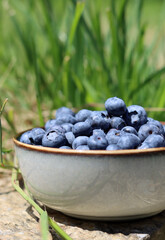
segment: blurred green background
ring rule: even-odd
[[[104,109],[104,103],[107,98],[115,96],[122,98],[127,105],[138,104],[146,108],[149,116],[161,121],[165,120],[165,46],[164,42],[165,34],[165,23],[164,19],[165,5],[164,0],[93,0],[80,1],[70,0],[58,0],[54,1],[48,0],[21,0],[0,0],[0,62],[0,96],[1,106],[4,99],[9,98],[2,120],[4,144],[8,144],[15,133],[31,127],[43,125],[45,121],[53,116],[53,111],[57,108],[63,106],[79,109],[84,107],[89,108]]]

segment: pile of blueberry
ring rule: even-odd
[[[113,97],[106,100],[105,105],[105,110],[101,111],[92,111],[87,109],[83,109],[75,113],[69,108],[63,107],[57,109],[55,118],[47,121],[44,128],[34,128],[31,130],[25,132],[20,136],[19,140],[24,143],[34,145],[44,146],[46,147],[67,149],[86,150],[107,150],[130,149],[143,149],[159,147],[165,147],[165,126],[158,121],[148,117],[144,108],[138,105],[133,105],[126,107],[125,103],[121,98]]]

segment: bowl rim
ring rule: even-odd
[[[135,155],[139,155],[159,153],[165,153],[165,147],[154,148],[142,149],[131,149],[113,150],[82,150],[68,149],[64,149],[49,147],[40,146],[23,143],[18,140],[18,137],[25,132],[32,129],[33,128],[20,132],[14,137],[13,138],[13,142],[15,146],[22,148],[26,150],[32,150],[32,151],[55,154],[70,155],[87,155],[85,156],[94,155],[92,156],[100,155],[104,156],[105,155],[114,156],[118,156]]]

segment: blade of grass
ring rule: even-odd
[[[70,49],[72,45],[73,41],[76,31],[78,24],[80,20],[80,18],[82,15],[85,5],[85,3],[83,2],[78,1],[76,5],[75,14],[72,24],[68,39],[68,44],[67,49],[66,53],[67,51],[67,56],[70,52]]]
[[[59,22],[57,23],[54,16],[55,16],[53,5],[50,1],[45,0],[41,0],[40,3],[40,4],[42,7],[43,13],[42,11],[44,22],[44,26],[43,33],[48,38],[51,51],[51,54],[54,66],[62,64],[61,63],[62,59],[63,47],[61,43],[58,35],[57,26],[59,26]]]
[[[34,69],[35,73],[35,89],[37,104],[38,113],[40,122],[40,126],[43,126],[44,124],[44,119],[42,113],[42,106],[41,108],[42,102],[41,97],[41,93],[40,88],[41,90],[40,83],[39,72],[38,68],[37,57],[36,49],[36,45],[33,39],[32,40],[33,56]]]
[[[115,75],[116,81],[118,85],[118,89],[119,95],[122,99],[123,97],[123,90],[122,71],[122,66],[123,62],[122,57],[122,51],[120,42],[119,38],[119,34],[118,29],[119,31],[118,24],[116,8],[116,4],[115,1],[111,0],[111,9],[108,11],[107,12],[109,21],[111,36],[111,57],[110,55],[111,59],[113,55],[113,59],[114,63],[113,63],[115,71]]]
[[[125,64],[125,54],[127,47],[127,31],[126,18],[126,14],[127,6],[129,1],[127,0],[121,0],[120,3],[119,7],[118,22],[118,26],[119,30],[118,28],[120,42],[121,48],[121,60],[124,66]]]
[[[47,211],[43,211],[40,216],[40,220],[41,232],[42,240],[48,240],[49,235],[49,231],[48,216]]]
[[[63,87],[64,93],[66,100],[67,101],[68,101],[69,83],[68,75],[69,69],[69,63],[71,56],[71,49],[75,35],[76,31],[78,25],[84,9],[85,4],[84,2],[80,2],[78,1],[76,5],[75,12],[71,27],[70,32],[68,37],[68,41],[65,55],[63,63],[63,78],[62,76],[63,83]]]
[[[159,77],[164,74],[165,74],[165,67],[162,68],[158,70],[157,70],[151,74],[145,79],[129,94],[129,98],[132,98],[134,94],[135,94],[139,91],[143,89],[144,86],[145,88],[145,86],[150,84],[154,79]]]
[[[3,150],[2,149],[2,131],[1,118],[6,104],[8,100],[7,98],[6,98],[2,105],[2,106],[0,110],[0,157],[1,165],[4,166],[2,154]]]
[[[139,0],[136,2],[137,6],[137,17],[136,15],[137,19],[137,27],[140,28],[141,23],[141,19],[143,7],[144,1],[143,0]]]

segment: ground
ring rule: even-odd
[[[110,222],[88,221],[81,220],[72,218],[64,215],[63,214],[53,210],[47,209],[48,213],[67,234],[74,240],[142,240],[165,240],[165,212],[153,217],[137,221],[127,222],[114,223]],[[41,233],[40,229],[39,216],[37,212],[20,196],[18,192],[13,189],[11,182],[11,170],[6,170],[0,169],[0,240],[28,240],[32,239],[37,240],[41,240]],[[50,229],[50,234],[49,239],[56,240],[60,240],[61,238],[57,236],[55,232]]]

